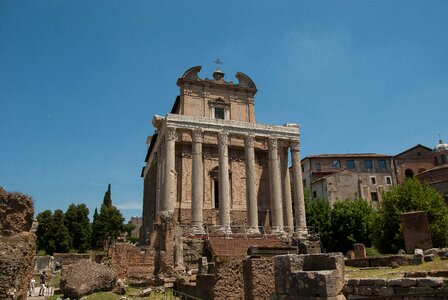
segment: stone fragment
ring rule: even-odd
[[[435,256],[432,254],[428,254],[430,255],[425,255],[424,257],[424,261],[427,262],[433,261],[435,260]]]
[[[415,249],[414,252],[414,256],[424,256],[424,253],[422,249]]]
[[[69,267],[64,273],[60,282],[60,289],[64,296],[76,299],[78,299],[84,296],[95,292],[104,291],[112,291],[117,280],[117,275],[112,269],[104,265],[85,261],[82,261]]]
[[[147,289],[143,289],[140,294],[140,297],[146,297],[150,296],[150,295],[152,292],[152,288],[145,288]]]

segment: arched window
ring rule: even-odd
[[[441,159],[441,164],[446,164],[446,157],[443,153],[440,157]]]
[[[412,178],[414,175],[413,171],[410,169],[406,169],[405,172],[405,177],[408,178]]]

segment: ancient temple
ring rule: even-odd
[[[307,231],[306,226],[300,158],[299,125],[290,122],[283,126],[269,125],[256,123],[255,114],[254,97],[257,92],[256,85],[248,76],[240,72],[236,73],[237,83],[224,80],[224,73],[218,68],[213,74],[213,79],[202,79],[198,76],[201,66],[189,68],[177,82],[181,92],[175,101],[171,112],[163,116],[155,115],[152,121],[155,131],[148,139],[148,149],[142,174],[144,180],[143,221],[140,237],[140,244],[149,244],[158,216],[163,215],[170,215],[177,224],[184,225],[192,235],[208,233],[213,230],[218,233],[229,234],[243,231],[247,234],[256,234],[269,231],[272,233],[306,235]],[[291,152],[292,172],[289,168],[289,153]]]

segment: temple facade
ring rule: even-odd
[[[190,235],[200,235],[212,231],[225,234],[241,232],[248,234],[258,234],[262,232],[285,233],[301,235],[307,234],[300,159],[300,138],[298,124],[288,123],[283,126],[269,125],[256,123],[254,101],[257,88],[248,76],[240,72],[236,73],[237,83],[224,80],[224,73],[218,68],[213,74],[213,79],[201,79],[198,75],[202,67],[198,66],[189,69],[177,81],[180,91],[170,113],[163,116],[155,115],[152,122],[156,132],[147,139],[148,149],[142,174],[144,182],[143,211],[143,222],[140,233],[140,244],[151,244],[151,236],[160,215],[170,215],[176,223],[187,228]],[[292,161],[292,173],[288,167],[288,161]]]

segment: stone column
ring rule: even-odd
[[[278,140],[275,138],[268,138],[269,152],[269,164],[270,186],[271,209],[272,219],[272,225],[274,229],[274,232],[281,233],[283,232],[283,223],[282,200],[280,178],[280,172],[278,154]]]
[[[165,158],[164,167],[163,197],[161,205],[161,211],[167,211],[173,213],[174,211],[175,201],[172,195],[174,187],[175,182],[174,181],[176,172],[175,169],[175,139],[176,129],[172,127],[167,127],[165,133],[165,145],[164,154]]]
[[[221,227],[220,230],[223,233],[227,234],[231,234],[230,221],[230,200],[229,189],[230,185],[229,180],[229,174],[228,151],[228,135],[225,131],[218,134],[219,160],[219,195],[220,199],[219,206],[219,219]]]
[[[291,187],[291,183],[289,170],[288,165],[288,147],[283,147],[280,152],[281,164],[281,179],[283,190],[282,188],[283,202],[283,207],[284,225],[288,227],[286,227],[286,231],[292,233],[294,230],[293,211],[292,206]]]
[[[192,180],[191,187],[191,216],[192,234],[204,234],[203,221],[203,172],[202,149],[202,130],[196,129],[192,131],[192,172],[191,176]]]
[[[296,233],[303,236],[307,234],[305,203],[303,189],[302,173],[301,169],[300,156],[300,146],[299,141],[295,141],[291,143],[292,166],[293,170],[293,177],[294,199],[294,209],[295,213],[294,215],[295,219]]]
[[[156,192],[156,214],[161,210],[161,206],[162,192],[161,193],[162,182],[163,166],[162,147],[161,148],[162,143],[160,143],[159,150],[158,148],[156,153],[157,155],[157,171]]]
[[[245,153],[246,175],[246,191],[247,221],[249,227],[247,233],[250,234],[260,234],[258,226],[258,210],[256,194],[255,179],[256,172],[255,169],[254,139],[255,136],[249,135],[245,137]]]

